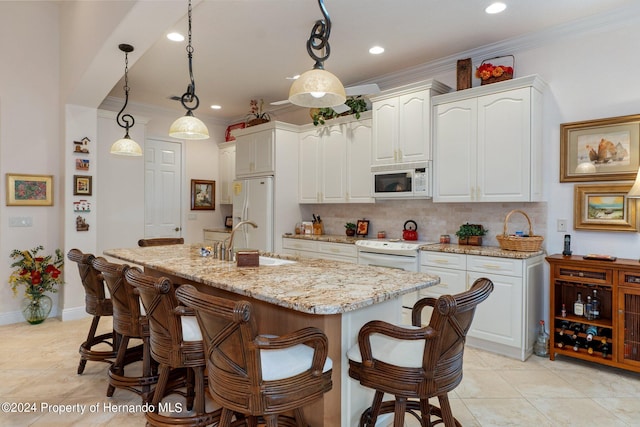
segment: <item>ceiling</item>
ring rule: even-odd
[[[464,53],[477,48],[602,13],[630,4],[635,0],[502,0],[508,8],[499,15],[488,15],[483,10],[492,0],[324,0],[332,22],[330,40],[331,54],[324,67],[338,76],[346,86],[373,81],[396,71]],[[207,116],[229,122],[236,121],[248,113],[250,99],[264,99],[267,112],[276,109],[268,103],[287,98],[291,81],[285,78],[309,70],[314,62],[307,54],[306,45],[313,23],[323,18],[316,0],[203,0],[194,5],[192,24],[193,64],[196,92],[201,102],[195,116]],[[169,100],[170,96],[182,96],[189,83],[186,41],[176,43],[162,37],[129,68],[130,102],[184,111],[179,101]],[[187,35],[186,3],[185,12],[167,32],[177,31]],[[108,95],[124,98],[122,79]],[[386,52],[376,56],[369,54],[368,49],[374,45],[384,46]],[[223,109],[211,110],[211,104],[219,104]]]

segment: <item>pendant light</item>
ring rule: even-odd
[[[315,64],[312,70],[307,71],[294,81],[289,91],[289,101],[298,106],[314,108],[334,107],[343,104],[347,98],[344,87],[338,78],[333,74],[325,70],[323,64],[325,60],[329,58],[330,54],[329,38],[331,29],[331,21],[322,0],[318,0],[320,10],[324,16],[324,20],[318,20],[313,27],[307,43],[307,51],[311,58],[315,60]],[[314,50],[321,51],[322,56],[317,56]]]
[[[208,129],[204,123],[193,115],[193,110],[197,109],[199,105],[199,100],[195,92],[195,83],[193,75],[192,63],[193,49],[191,42],[192,40],[192,7],[191,0],[188,1],[188,43],[187,47],[190,82],[186,92],[182,95],[181,100],[182,105],[187,111],[186,115],[174,121],[169,130],[169,135],[174,138],[191,140],[208,139],[209,135]],[[188,108],[187,103],[194,104]]]
[[[129,128],[134,126],[135,121],[132,115],[123,113],[128,103],[129,90],[128,81],[128,54],[134,50],[133,46],[126,44],[120,44],[119,49],[125,53],[125,82],[124,86],[125,96],[125,102],[122,108],[119,112],[116,119],[119,126],[125,129],[125,136],[112,144],[110,151],[111,154],[128,156],[142,156],[142,150],[139,144],[129,137]]]

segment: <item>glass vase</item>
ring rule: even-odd
[[[22,314],[27,322],[31,324],[41,324],[49,315],[52,308],[52,299],[47,295],[42,295],[36,298],[30,298],[26,297],[22,300],[21,307]]]

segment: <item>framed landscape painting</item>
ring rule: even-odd
[[[53,175],[32,175],[16,174],[6,173],[7,195],[6,206],[53,206]]]
[[[610,118],[560,124],[560,182],[604,181],[619,180],[634,180],[640,164],[640,114]]]
[[[199,180],[191,179],[191,210],[215,210],[215,181],[205,180]]]
[[[626,198],[632,184],[596,184],[594,185],[576,185],[574,191],[574,228],[578,230],[619,231],[627,231],[634,232],[638,231],[635,199]]]

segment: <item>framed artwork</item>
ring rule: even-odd
[[[191,179],[191,210],[215,210],[215,181],[201,180],[197,180]]]
[[[560,124],[560,182],[606,181],[617,180],[634,180],[640,164],[640,115],[632,115],[610,118]]]
[[[637,232],[636,203],[634,199],[626,198],[632,184],[595,184],[593,185],[575,185],[574,194],[574,229],[579,230],[614,231],[622,231]]]
[[[78,141],[74,141],[74,148],[73,152],[77,154],[89,154],[89,150],[88,147],[90,140],[89,138],[85,137]]]
[[[368,234],[369,224],[369,220],[363,220],[357,220],[356,229],[356,235],[361,236],[365,236]]]
[[[53,206],[53,175],[33,175],[15,174],[7,173],[6,177],[7,193],[6,206]]]
[[[225,216],[225,227],[230,229],[231,228],[233,227],[233,221],[232,216]]]
[[[83,195],[92,196],[92,176],[82,175],[74,175],[73,178],[74,187],[73,191],[73,195]]]
[[[75,162],[76,170],[84,171],[85,172],[89,170],[90,162],[90,160],[88,159],[81,158],[77,158]]]

